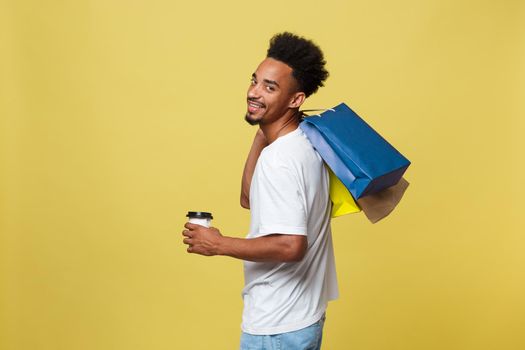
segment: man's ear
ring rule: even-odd
[[[305,100],[306,97],[304,92],[296,92],[292,97],[292,99],[289,105],[289,108],[298,108],[302,105]]]

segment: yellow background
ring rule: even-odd
[[[241,170],[255,130],[243,121],[246,91],[251,73],[264,57],[269,37],[286,29],[314,39],[324,50],[331,75],[322,89],[308,100],[304,108],[331,107],[345,100],[414,163],[405,175],[412,184],[392,217],[372,226],[361,213],[333,220],[335,246],[341,297],[329,306],[323,349],[393,350],[422,349],[525,349],[525,245],[523,217],[524,180],[525,2],[519,1],[402,0],[398,1],[167,1],[110,0],[44,1],[4,0],[0,1],[0,346],[2,350],[156,349],[235,349],[238,345],[241,310],[242,262],[222,257],[207,258],[186,254],[180,235],[187,210],[213,211],[215,225],[226,235],[245,236],[250,214],[238,206]]]

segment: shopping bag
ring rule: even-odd
[[[358,205],[366,215],[370,222],[375,223],[389,215],[395,208],[402,198],[406,190],[409,185],[408,181],[403,178],[401,178],[397,184],[375,193],[368,195],[357,200]]]
[[[410,164],[410,161],[399,152],[344,103],[315,116],[306,116],[299,125],[324,161],[347,188],[355,200],[371,194],[377,193],[389,187],[396,185]]]
[[[353,198],[348,190],[328,167],[329,179],[329,193],[332,204],[332,210],[331,217],[333,218],[347,214],[360,212],[362,210],[360,208]]]

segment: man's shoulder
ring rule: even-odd
[[[269,149],[277,154],[281,154],[285,156],[292,156],[298,154],[307,154],[314,150],[312,145],[304,133],[299,127],[297,129],[279,138],[270,145]]]
[[[298,132],[294,132],[294,134],[277,141],[269,147],[267,147],[261,155],[261,160],[262,162],[272,166],[281,166],[289,168],[308,167],[313,165],[317,166],[322,163],[322,160],[302,131]]]

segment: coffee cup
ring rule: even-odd
[[[188,221],[191,223],[200,225],[209,228],[211,225],[211,221],[213,218],[212,214],[208,212],[189,211],[187,215],[186,215],[189,219]]]

